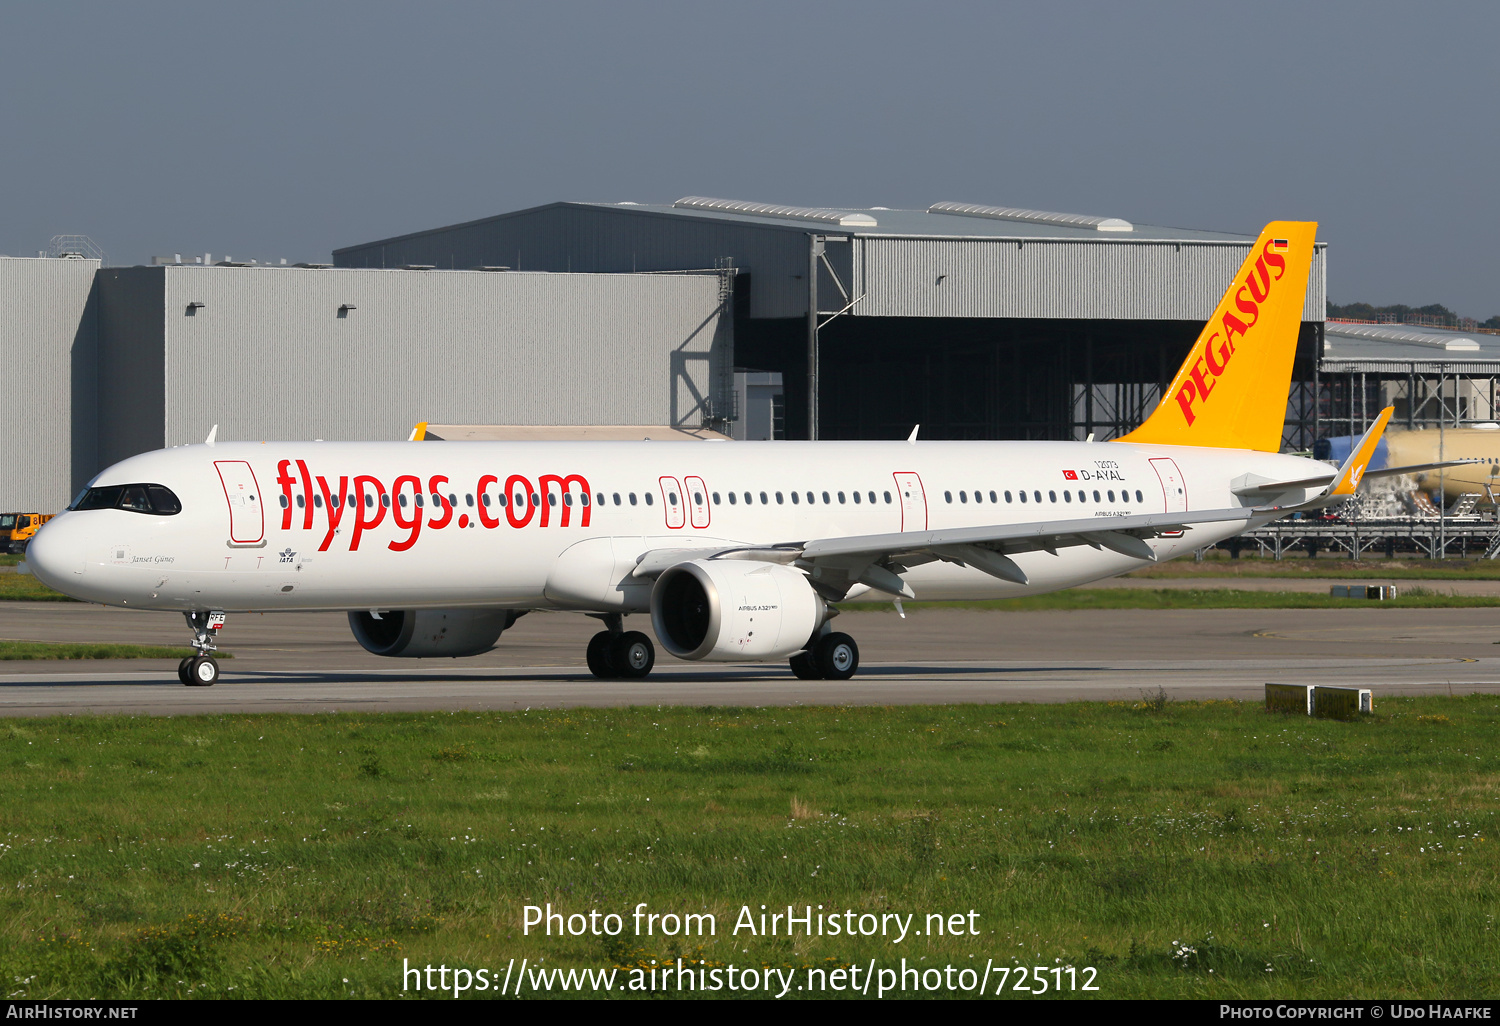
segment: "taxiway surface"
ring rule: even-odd
[[[879,704],[1137,699],[1161,686],[1174,698],[1259,698],[1265,681],[1359,684],[1386,693],[1500,691],[1500,611],[1489,609],[1400,610],[1358,605],[1337,610],[1116,610],[1016,613],[955,609],[920,609],[901,619],[892,612],[846,612],[836,624],[861,644],[862,668],[851,682],[799,681],[781,664],[686,664],[659,653],[656,671],[645,681],[598,681],[583,666],[583,648],[598,624],[579,615],[535,613],[522,618],[491,653],[468,659],[398,660],[370,656],[352,640],[344,614],[252,614],[231,616],[220,646],[233,654],[214,688],[184,688],[175,677],[175,662],[158,660],[0,662],[0,716],[105,713],[156,715],[275,711],[505,709],[545,706]],[[59,603],[0,604],[0,639],[184,645],[188,635],[179,615]],[[649,630],[645,617],[632,617],[628,627]]]

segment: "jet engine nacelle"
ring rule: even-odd
[[[391,657],[457,657],[481,654],[493,648],[502,631],[512,623],[516,614],[512,611],[479,609],[431,610],[412,610],[381,611],[378,619],[369,611],[349,612],[348,617],[354,637],[363,648],[375,655]]]
[[[803,649],[828,615],[826,604],[813,590],[802,573],[784,565],[745,560],[692,560],[671,566],[660,575],[652,591],[650,604],[653,626],[659,641],[671,654],[683,659],[716,661],[779,660]]]

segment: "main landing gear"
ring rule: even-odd
[[[636,631],[623,631],[621,615],[612,614],[598,617],[606,624],[607,629],[593,636],[588,645],[586,655],[587,664],[591,672],[600,679],[628,678],[644,678],[651,672],[655,660],[654,645],[646,634]]]
[[[216,612],[185,612],[184,616],[194,635],[192,646],[198,654],[185,658],[179,663],[178,676],[184,686],[213,686],[219,678],[219,667],[212,654],[216,649],[214,639],[226,621],[226,613]]]
[[[808,649],[790,658],[790,668],[799,679],[808,680],[822,679],[833,680],[848,680],[855,674],[859,664],[859,654],[857,645],[851,636],[839,632],[831,632],[815,639]]]

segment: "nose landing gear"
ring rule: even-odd
[[[192,646],[198,655],[185,658],[179,663],[178,672],[179,680],[186,686],[213,686],[219,678],[219,667],[212,654],[216,649],[214,639],[226,620],[226,614],[218,611],[204,612],[184,612],[185,618],[194,635]]]

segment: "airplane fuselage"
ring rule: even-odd
[[[813,539],[1069,519],[1114,517],[1250,506],[1232,491],[1237,477],[1293,480],[1328,467],[1299,457],[1252,451],[1118,443],[906,442],[628,443],[227,443],[187,446],[135,456],[103,471],[92,486],[156,484],[172,491],[182,509],[172,516],[120,508],[72,510],[52,520],[33,543],[31,564],[43,582],[79,599],[135,608],[182,610],[357,610],[485,607],[637,613],[647,608],[652,581],[631,575],[646,551],[792,543]],[[930,561],[903,574],[917,598],[927,601],[996,598],[1057,590],[1127,572],[1147,561],[1101,548],[1076,546],[1012,554],[1030,580],[1024,587],[952,562]],[[1147,540],[1159,559],[1172,558],[1272,519],[1269,513],[1257,520],[1190,526],[1178,536]],[[889,598],[859,585],[847,597]]]

